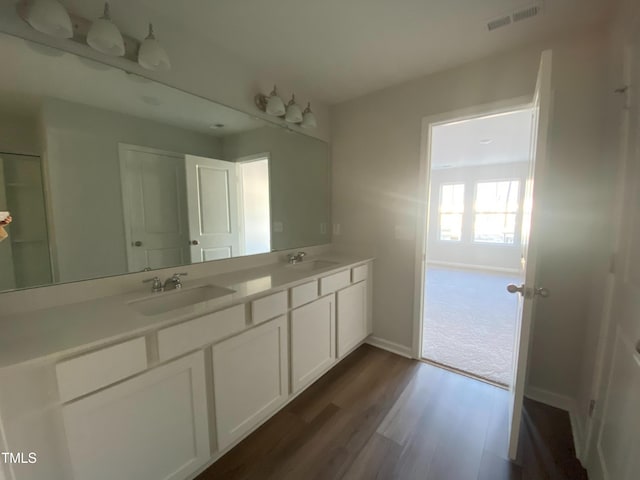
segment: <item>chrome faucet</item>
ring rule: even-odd
[[[296,264],[302,262],[305,256],[306,256],[306,252],[300,251],[295,254],[289,254],[287,257],[289,265],[290,264]]]
[[[164,288],[161,281],[159,277],[155,276],[155,277],[143,280],[142,282],[145,283],[153,282],[152,285],[152,293],[156,293],[164,291]]]
[[[174,273],[171,277],[166,280],[163,287],[164,291],[178,289],[182,288],[182,282],[181,277],[189,274],[187,273]]]

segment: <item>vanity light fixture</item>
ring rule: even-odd
[[[270,115],[275,116],[281,116],[285,114],[285,106],[283,101],[279,95],[278,96],[277,88],[274,84],[274,87],[268,98],[266,100],[266,105],[263,110]],[[264,96],[262,96],[264,101]]]
[[[302,121],[300,125],[303,128],[316,128],[317,124],[316,118],[313,112],[311,110],[310,103],[309,101],[303,113],[303,117]]]
[[[153,26],[150,22],[149,27],[148,35],[141,45],[138,54],[138,63],[144,68],[151,70],[159,70],[164,71],[169,70],[171,66],[169,58],[166,52],[155,37]]]
[[[87,44],[96,50],[107,55],[116,56],[123,56],[125,52],[124,40],[122,35],[117,26],[111,21],[109,9],[109,4],[105,2],[103,16],[97,20],[93,22],[87,35]]]
[[[34,29],[40,32],[54,37],[67,39],[73,37],[73,28],[70,16],[63,5],[56,0],[35,0],[28,5],[24,18]]]
[[[294,94],[286,106],[277,91],[277,87],[275,85],[269,96],[260,93],[255,96],[254,101],[258,109],[272,116],[278,117],[289,123],[298,125],[303,128],[315,128],[317,125],[316,117],[311,110],[309,102],[304,111],[296,101]]]
[[[296,124],[301,123],[303,119],[302,110],[295,100],[295,96],[293,93],[291,99],[287,105],[285,119],[288,123],[292,123]]]

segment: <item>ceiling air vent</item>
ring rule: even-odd
[[[512,19],[514,23],[523,20],[536,16],[540,13],[540,6],[536,5],[533,5],[518,11],[512,14]]]
[[[492,20],[487,23],[488,30],[491,31],[509,25],[511,22],[511,17],[509,16],[505,16],[500,18]]]

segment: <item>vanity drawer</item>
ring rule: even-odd
[[[350,270],[346,270],[320,279],[320,294],[323,296],[349,286],[351,282],[351,275]]]
[[[96,390],[147,369],[147,355],[145,337],[140,337],[135,339],[115,345],[56,364],[56,373],[60,398],[63,403]]]
[[[352,270],[352,283],[356,283],[367,279],[368,275],[368,265],[365,264],[354,268]]]
[[[252,307],[252,319],[254,326],[265,321],[286,313],[287,309],[287,292],[280,292],[255,300],[251,303]]]
[[[158,348],[159,360],[164,361],[204,346],[243,330],[246,326],[245,317],[245,305],[241,304],[221,311],[212,313],[183,323],[162,329],[158,333]]]
[[[291,288],[291,308],[295,308],[302,305],[310,302],[318,298],[318,281],[313,281],[308,283],[307,283]]]

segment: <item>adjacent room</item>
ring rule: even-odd
[[[179,2],[172,0],[4,0],[0,6],[0,480],[638,480],[640,458],[640,94],[640,0],[288,0]]]
[[[533,113],[530,108],[516,111],[439,123],[431,127],[429,207],[422,349],[422,356],[429,361],[508,387],[512,383],[513,355],[518,300],[507,291],[507,285],[518,283],[521,272],[522,238],[524,189],[530,170]]]

